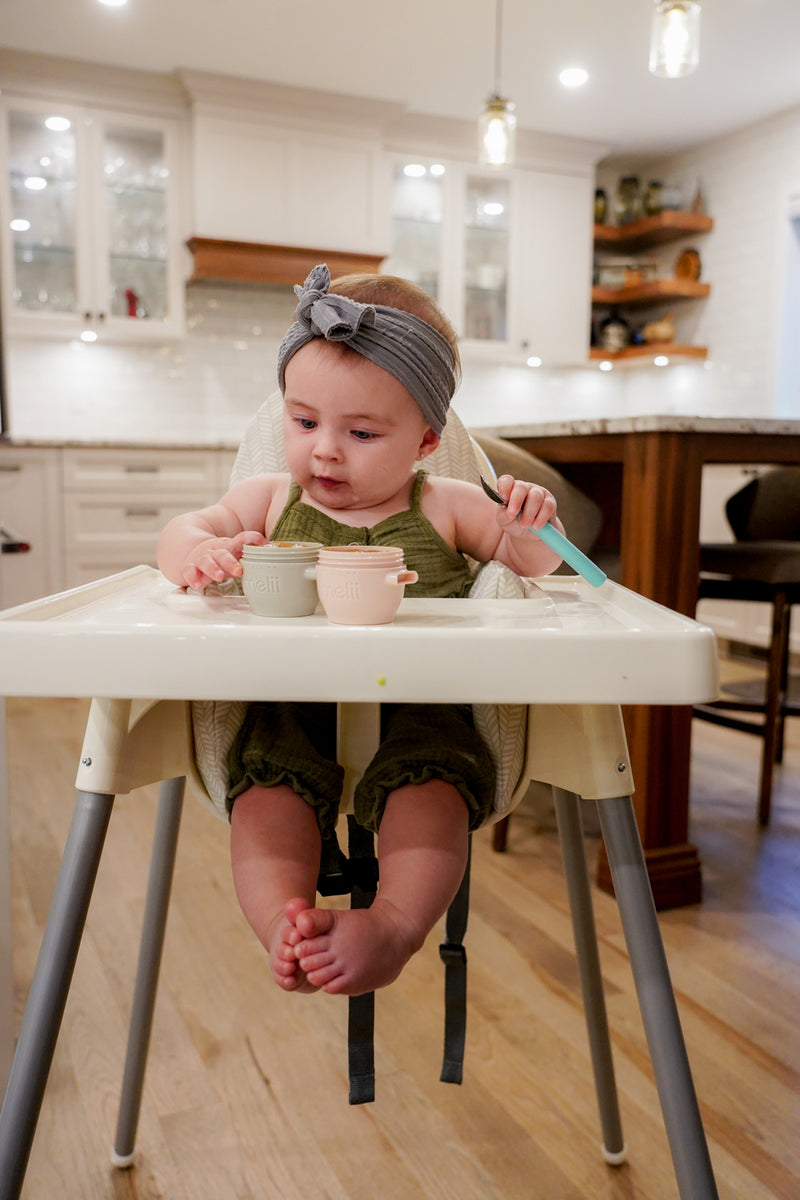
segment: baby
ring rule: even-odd
[[[287,472],[253,477],[234,485],[216,505],[172,519],[159,538],[158,563],[164,575],[178,585],[198,589],[242,574],[241,549],[273,539],[400,546],[419,579],[406,594],[444,597],[467,596],[472,581],[471,560],[499,560],[521,576],[546,575],[561,561],[531,530],[549,521],[562,530],[553,496],[541,487],[503,475],[497,485],[508,506],[498,507],[474,484],[430,474],[416,466],[437,448],[460,373],[456,333],[427,293],[402,279],[378,275],[347,276],[331,284],[327,267],[318,266],[299,288],[296,316],[278,351],[278,378],[283,396]],[[494,774],[488,751],[475,730],[469,705],[383,705],[380,747],[354,792],[355,817],[378,834],[379,890],[371,908],[342,911],[316,907],[316,884],[324,844],[334,838],[343,773],[335,758],[335,704],[252,703],[229,757],[232,872],[241,908],[267,952],[274,979],[283,989],[356,995],[391,983],[447,909],[466,869],[469,831],[483,824],[493,808]]]

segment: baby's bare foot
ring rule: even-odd
[[[289,901],[286,905],[284,911],[278,913],[268,927],[265,944],[268,950],[270,967],[276,982],[283,990],[308,993],[318,991],[318,986],[309,982],[298,961],[295,951],[295,943],[302,939],[294,924],[296,914],[308,907],[306,900],[298,898]]]
[[[296,913],[294,925],[302,940],[296,941],[294,953],[308,983],[329,993],[336,994],[358,995],[388,985],[396,978],[408,960],[422,945],[426,931],[421,934],[410,928],[402,913],[390,902],[378,897],[369,909],[342,910],[307,908]]]

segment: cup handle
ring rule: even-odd
[[[401,571],[389,572],[386,577],[387,581],[395,586],[408,585],[416,583],[419,577],[417,571],[405,569]]]

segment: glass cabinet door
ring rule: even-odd
[[[183,322],[181,267],[174,166],[180,138],[177,122],[162,118],[133,117],[87,108],[76,109],[2,97],[0,148],[7,148],[7,176],[0,188],[0,234],[4,303],[13,331],[27,336],[77,334],[88,340],[102,335],[131,340],[181,335]]]
[[[103,128],[103,167],[108,255],[108,311],[113,317],[164,320],[168,317],[168,291],[167,188],[169,172],[165,156],[164,134],[160,130],[127,128],[110,124]]]
[[[9,149],[10,225],[13,241],[11,301],[14,310],[20,312],[76,313],[78,304],[77,257],[77,158],[74,122],[68,117],[13,110],[9,115]]]
[[[392,254],[383,267],[384,272],[397,275],[415,282],[437,301],[441,300],[441,279],[442,233],[444,204],[443,193],[444,167],[436,165],[427,166],[417,163],[408,163],[395,168],[392,207]]]
[[[464,337],[470,340],[504,342],[508,337],[508,287],[510,183],[508,179],[479,176],[467,176],[464,197]]]

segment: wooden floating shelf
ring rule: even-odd
[[[594,238],[595,248],[631,252],[701,234],[709,233],[713,227],[713,219],[705,215],[677,210],[664,210],[659,213],[622,226],[599,224],[594,225]]]
[[[290,285],[302,282],[315,265],[326,262],[333,278],[344,274],[377,272],[385,256],[307,248],[192,237],[186,243],[193,255],[194,267],[189,283],[207,281],[245,283],[268,285]]]
[[[591,295],[593,304],[626,307],[646,307],[665,302],[699,299],[706,298],[710,293],[710,285],[690,279],[665,279],[650,281],[632,286],[615,288],[594,286]]]
[[[625,365],[649,365],[648,361],[662,354],[672,360],[679,359],[704,360],[707,356],[707,348],[677,343],[651,343],[647,344],[629,346],[619,351],[607,351],[600,347],[591,347],[590,352],[590,361],[608,361]]]

